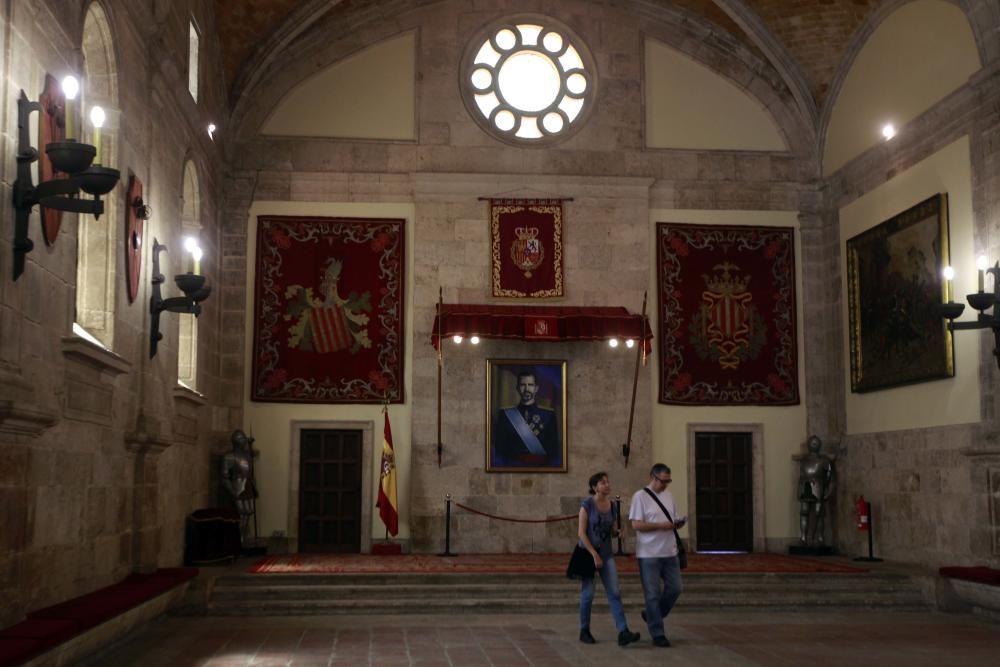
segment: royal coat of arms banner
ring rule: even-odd
[[[491,199],[492,279],[492,292],[494,297],[554,298],[564,296],[562,249],[562,200],[538,199]]]
[[[274,402],[335,403],[360,403],[403,402],[403,354],[404,220],[259,216],[257,238],[252,400]]]
[[[660,403],[683,405],[791,405],[799,403],[796,322],[794,236],[791,228],[657,223],[657,245],[660,346]]]

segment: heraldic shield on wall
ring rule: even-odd
[[[660,403],[683,405],[791,405],[799,403],[795,290],[794,233],[791,228],[657,223],[657,244],[660,345]]]
[[[493,297],[552,298],[564,296],[562,249],[562,199],[491,199],[491,203],[492,275]]]
[[[332,403],[403,403],[403,356],[404,220],[273,216],[259,216],[257,235],[252,400],[274,402]]]

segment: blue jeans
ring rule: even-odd
[[[682,585],[678,557],[662,558],[639,558],[639,571],[644,594],[647,623],[652,638],[665,637],[664,621],[679,597],[682,590]]]
[[[619,633],[628,629],[620,594],[616,565],[613,557],[603,560],[603,566],[597,570],[604,587],[615,624]],[[596,586],[596,577],[591,579],[582,580],[580,604],[580,629],[590,629],[591,610]]]

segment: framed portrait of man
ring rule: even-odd
[[[566,391],[566,361],[487,359],[487,399],[486,472],[567,472]]]

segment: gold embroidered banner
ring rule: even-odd
[[[564,296],[562,252],[562,200],[538,199],[491,199],[490,204],[491,213],[492,265],[492,292],[494,297],[550,298]]]

